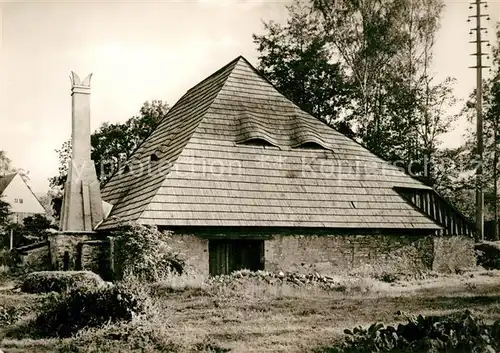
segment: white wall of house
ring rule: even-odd
[[[3,201],[8,202],[11,206],[11,212],[14,213],[14,218],[18,215],[19,221],[28,215],[37,214],[45,214],[45,210],[38,200],[23,180],[19,174],[17,174],[5,189],[2,194],[3,198]]]

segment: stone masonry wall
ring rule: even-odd
[[[76,270],[78,266],[78,248],[80,243],[90,239],[90,235],[86,234],[71,234],[59,233],[49,237],[49,244],[52,268],[54,270]],[[68,267],[65,269],[65,256],[68,256]]]
[[[29,251],[25,254],[20,256],[20,262],[19,266],[22,266],[25,270],[29,272],[36,271],[42,271],[50,269],[50,260],[48,248],[48,244],[46,245]]]
[[[399,266],[414,267],[409,269],[414,271],[432,268],[433,257],[433,238],[422,236],[370,235],[341,235],[303,236],[299,235],[289,236],[276,235],[270,240],[265,240],[265,270],[272,271],[315,272],[332,274],[351,270],[366,264],[381,267],[385,266],[392,267]]]
[[[194,270],[200,274],[208,276],[209,272],[209,263],[208,240],[193,235],[179,234],[172,234],[172,246],[175,251],[179,251],[183,256],[189,269]]]

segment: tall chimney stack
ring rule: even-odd
[[[89,74],[82,82],[76,73],[72,72],[70,77],[72,85],[72,156],[68,170],[68,176],[65,185],[63,201],[61,212],[60,231],[91,232],[103,220],[103,209],[99,185],[94,164],[91,158],[90,127],[90,82],[92,74]]]

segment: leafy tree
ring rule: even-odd
[[[264,28],[267,33],[263,35],[253,35],[253,39],[260,54],[258,69],[287,97],[296,103],[304,110],[332,125],[339,127],[342,121],[340,114],[348,107],[350,100],[350,91],[346,76],[340,64],[332,61],[328,46],[328,38],[324,35],[325,31],[317,14],[311,13],[312,8],[300,1],[298,1],[287,7],[289,14],[289,19],[285,27],[272,21],[264,24]]]
[[[7,156],[6,152],[2,150],[0,150],[0,175],[7,174],[11,172],[12,172],[12,161]]]
[[[431,155],[436,149],[439,135],[448,130],[452,119],[445,114],[445,107],[454,103],[451,92],[450,79],[438,84],[432,84],[432,75],[428,69],[431,63],[435,34],[439,26],[439,20],[443,5],[441,0],[383,0],[361,0],[357,1],[313,0],[314,9],[322,15],[324,26],[335,55],[346,69],[352,82],[354,105],[351,117],[358,139],[374,152],[389,160],[401,160],[407,162],[424,157],[432,159]]]
[[[128,158],[137,147],[141,141],[147,137],[158,123],[168,113],[169,105],[160,101],[144,102],[140,110],[140,115],[132,117],[122,124],[112,124],[105,122],[91,135],[91,157],[96,166],[96,171],[101,184],[105,184],[117,168],[120,162]],[[55,150],[58,154],[60,163],[59,168],[59,175],[49,179],[50,185],[53,188],[62,187],[67,179],[68,166],[70,162],[72,150],[70,141],[65,141],[60,150]],[[61,194],[60,191],[53,194]]]
[[[51,221],[43,215],[39,214],[34,214],[36,215],[25,217],[23,220],[23,226],[25,231],[31,235],[36,236],[43,236],[48,229],[54,228]]]
[[[0,232],[4,232],[6,228],[10,223],[10,214],[11,216],[10,207],[11,207],[9,203],[3,200],[2,199],[0,195]]]
[[[0,196],[0,234],[1,238],[0,245],[2,247],[9,246],[9,242],[8,233],[10,228],[11,222],[10,218],[11,214],[10,208],[10,204],[3,200],[2,201],[2,196]]]

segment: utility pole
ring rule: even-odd
[[[499,159],[498,142],[499,138],[500,118],[499,113],[496,109],[493,114],[494,114],[493,119],[494,134],[493,141],[494,147],[493,170],[494,192],[494,241],[499,241],[499,226],[498,203],[498,163]],[[496,95],[500,94],[500,82],[496,82],[500,79],[500,71],[492,81],[492,88],[494,97],[499,97]]]
[[[476,112],[477,116],[476,123],[477,147],[478,165],[476,171],[476,240],[484,240],[484,203],[483,180],[483,152],[484,148],[483,143],[483,127],[482,104],[483,97],[482,82],[482,69],[488,67],[483,65],[482,60],[482,56],[487,54],[482,52],[482,43],[487,41],[482,39],[482,31],[487,29],[482,27],[481,26],[481,17],[487,17],[487,15],[481,13],[481,6],[483,3],[487,7],[486,2],[477,0],[470,5],[469,9],[473,9],[473,5],[475,5],[476,11],[475,15],[470,15],[468,21],[470,23],[470,18],[476,18],[476,27],[471,29],[471,32],[475,30],[475,40],[469,43],[476,43],[476,53],[471,54],[476,56],[476,66],[470,67],[476,69],[477,80],[476,97]]]

